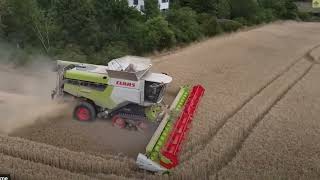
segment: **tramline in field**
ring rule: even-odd
[[[110,61],[107,66],[80,63],[63,61],[57,61],[57,84],[55,89],[52,94],[52,98],[74,99],[78,102],[74,109],[73,115],[75,119],[85,122],[93,121],[97,118],[111,119],[114,126],[121,128],[125,128],[139,130],[144,130],[148,127],[150,123],[157,124],[158,127],[147,146],[145,153],[140,153],[137,158],[137,163],[140,168],[150,171],[159,172],[166,171],[175,167],[179,164],[178,156],[184,139],[201,98],[206,90],[200,85],[192,87],[183,86],[171,106],[169,107],[163,103],[163,100],[167,86],[172,82],[172,78],[166,74],[162,73],[154,73],[150,71],[152,66],[151,61],[146,58],[130,56],[121,58]]]

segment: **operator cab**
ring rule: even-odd
[[[166,90],[167,85],[172,82],[172,78],[169,76],[165,74],[153,73],[148,73],[147,75],[142,78],[145,80],[144,95],[144,97],[145,101],[153,103],[157,103],[161,102],[164,96],[164,94]]]
[[[152,65],[151,60],[147,58],[138,57],[134,56],[126,56],[121,58],[115,59],[109,62],[107,68],[108,76],[112,78],[119,79],[128,80],[132,82],[144,82],[144,88],[142,85],[141,89],[141,94],[142,100],[141,98],[140,104],[147,106],[152,104],[156,104],[160,103],[163,99],[167,85],[172,82],[172,77],[162,73],[154,73],[150,72]]]

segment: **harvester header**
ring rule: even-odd
[[[158,172],[164,172],[169,170],[175,167],[179,164],[179,153],[182,147],[182,144],[188,131],[198,106],[201,98],[204,94],[205,90],[200,84],[191,88],[187,86],[182,87],[179,92],[177,96],[170,107],[171,112],[164,117],[155,133],[147,146],[145,154],[139,154],[137,159],[137,163],[140,168],[151,171]]]

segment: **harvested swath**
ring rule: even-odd
[[[320,31],[320,26],[313,23],[302,23],[288,22],[280,24],[272,24],[250,31],[233,34],[229,36],[221,37],[192,46],[170,55],[158,58],[155,68],[160,71],[164,71],[174,77],[174,81],[172,85],[169,89],[170,96],[167,101],[172,100],[180,85],[189,84],[202,84],[207,90],[193,122],[189,137],[184,146],[181,156],[182,161],[190,158],[193,153],[201,150],[223,125],[230,115],[232,115],[248,101],[276,77],[283,72],[298,59],[302,57],[309,50],[318,44],[320,40],[320,36],[311,35],[316,31]]]
[[[320,147],[320,125],[319,121],[320,113],[320,86],[319,82],[320,72],[320,67],[316,64],[308,75],[299,82],[269,113],[259,124],[250,135],[237,155],[237,156],[230,164],[220,171],[219,175],[219,179],[319,179],[320,175],[320,155],[319,151]]]
[[[282,76],[266,88],[243,107],[240,111],[227,121],[227,122],[210,141],[205,148],[195,155],[191,159],[180,166],[176,171],[176,175],[180,177],[189,177],[191,178],[204,177],[208,178],[210,174],[213,174],[219,170],[229,162],[233,158],[252,129],[279,99],[298,81],[309,71],[313,64],[306,60],[302,60],[294,66]]]
[[[79,152],[73,152],[66,149],[59,148],[52,146],[44,144],[34,142],[26,140],[19,138],[0,136],[0,153],[23,159],[41,163],[56,167],[61,169],[65,169],[73,172],[90,173],[95,173],[114,174],[127,176],[132,174],[132,172],[137,169],[133,161],[124,158],[119,160],[113,159],[108,160],[98,157]]]
[[[11,175],[13,179],[18,180],[29,180],[27,179],[34,180],[44,180],[44,179],[48,180],[52,179],[71,180],[87,180],[94,179],[94,178],[80,174],[71,173],[71,172],[53,167],[47,165],[39,164],[41,163],[36,163],[18,158],[11,157],[0,153],[0,173],[9,174]]]
[[[34,141],[68,149],[72,151],[83,152],[109,159],[119,159],[118,156],[127,156],[134,159],[138,153],[144,150],[149,136],[142,133],[132,131],[120,130],[117,128],[113,127],[109,120],[98,120],[93,123],[83,123],[74,121],[69,115],[67,117],[55,119],[43,119],[43,121],[21,129],[9,134],[11,136],[15,136]],[[72,106],[70,106],[68,114],[72,114]]]

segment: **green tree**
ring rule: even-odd
[[[63,37],[66,41],[66,43],[78,44],[81,46],[85,47],[98,44],[99,39],[97,35],[99,34],[99,26],[96,21],[95,16],[96,11],[95,10],[94,5],[92,0],[57,0],[55,5],[56,17],[57,21],[61,27]]]
[[[188,7],[192,8],[193,4],[195,4],[194,1],[196,0],[177,0],[177,2],[175,3],[179,4],[179,8],[184,7]]]
[[[261,6],[262,7],[266,9],[271,9],[276,17],[286,19],[296,19],[297,17],[298,11],[297,7],[294,3],[293,0],[260,0],[259,2]]]
[[[0,0],[0,37],[4,36],[4,30],[5,26],[2,21],[2,17],[6,15],[8,12],[8,7],[7,0]]]
[[[177,42],[186,43],[188,43],[198,39],[203,35],[201,31],[201,29],[197,21],[197,14],[190,8],[179,8],[181,9],[174,10],[170,10],[167,16],[167,20],[168,20],[170,26],[169,27],[174,31]]]
[[[151,18],[152,18],[156,17],[160,15],[159,4],[158,5],[158,0],[145,0],[145,8],[144,12],[145,14],[148,19]]]
[[[100,28],[99,43],[99,47],[103,47],[104,44],[118,41],[128,41],[128,37],[132,36],[131,34],[133,26],[137,23],[139,23],[145,20],[141,13],[134,9],[128,6],[127,0],[107,0],[109,1],[101,0],[96,0],[95,8],[97,13],[96,15],[96,19],[98,23]]]
[[[192,5],[191,3],[193,9],[199,13],[208,13],[206,14],[216,15],[217,12],[216,8],[216,4],[217,6],[216,0],[196,0],[192,1]]]
[[[159,16],[148,20],[145,25],[146,27],[145,38],[146,50],[150,51],[157,50],[161,50],[163,49],[172,47],[175,43],[175,38],[174,33],[169,27],[168,23],[163,17]]]
[[[37,0],[38,3],[41,8],[47,10],[51,9],[54,5],[55,7],[55,4],[56,0]]]
[[[41,47],[50,55],[76,61],[105,64],[107,60],[128,54],[141,55],[156,50],[162,50],[180,43],[190,43],[204,36],[213,36],[223,31],[234,31],[245,25],[250,25],[268,22],[278,19],[296,19],[298,15],[302,18],[309,19],[306,15],[299,13],[293,0],[171,0],[169,13],[162,15],[158,7],[158,0],[145,0],[145,9],[144,14],[129,6],[127,0],[0,0],[0,37],[17,44],[19,54],[12,59],[19,60],[26,54],[33,53],[35,47]]]
[[[57,58],[62,59],[68,61],[83,62],[87,62],[87,55],[82,52],[81,47],[75,44],[69,44],[67,45],[66,45],[64,50],[61,54],[57,55]]]
[[[236,21],[232,20],[222,19],[224,20],[219,20],[219,22],[218,20],[219,24],[224,32],[230,32],[235,31],[241,28],[242,26],[242,24]]]
[[[109,61],[116,58],[122,57],[131,53],[127,43],[125,42],[117,41],[119,42],[114,42],[103,45],[105,46],[97,53],[93,54],[88,57],[88,62],[91,63],[106,65],[108,61]]]
[[[36,0],[27,0],[23,1],[17,0],[9,0],[8,3],[8,13],[3,17],[3,21],[6,26],[5,33],[20,44],[24,44],[27,42],[36,42],[34,41],[40,42],[41,45],[46,52],[49,52],[51,46],[50,42],[51,36],[51,31],[53,31],[55,25],[52,17],[48,16],[45,11],[40,8]]]
[[[170,9],[176,9],[180,8],[180,0],[170,0]]]
[[[262,23],[268,23],[276,19],[275,15],[274,14],[272,9],[268,9],[260,8],[258,12],[257,13],[257,14],[253,20],[253,23],[257,24]]]
[[[285,9],[284,4],[284,0],[259,0],[259,2],[260,6],[264,8],[271,9],[279,11],[279,10],[283,11],[284,7]]]
[[[216,17],[209,14],[203,13],[202,13],[198,15],[198,22],[201,28],[204,35],[209,36],[213,36],[222,32],[222,30],[218,22],[217,21]]]
[[[127,40],[129,48],[134,50],[135,54],[140,55],[147,52],[147,50],[145,47],[145,33],[147,30],[146,25],[145,27],[145,22],[135,21],[137,20],[132,20],[128,22],[128,27],[129,27],[126,34],[127,34]]]
[[[216,15],[216,8],[217,0],[178,0],[171,2],[177,7],[187,7],[191,8],[195,11],[199,13],[205,13],[213,15]]]
[[[257,0],[230,0],[231,10],[231,18],[243,17],[248,19],[253,18],[256,14],[258,10],[258,5],[256,1]]]
[[[282,15],[283,18],[288,19],[297,19],[298,15],[298,9],[296,5],[297,4],[294,4],[293,0],[285,0],[285,4],[286,12],[283,14]]]
[[[225,19],[230,19],[231,17],[231,6],[229,0],[215,0],[217,1],[216,4],[216,14],[218,18]]]

